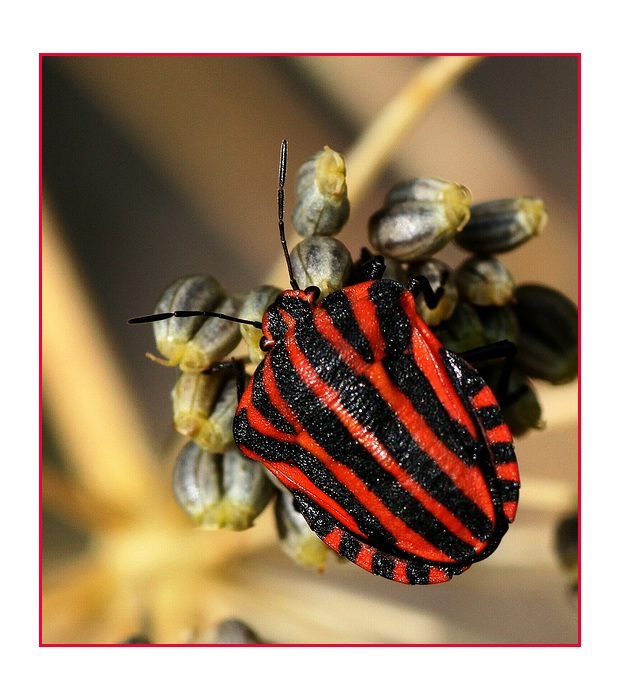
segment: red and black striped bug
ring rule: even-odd
[[[516,514],[520,479],[512,438],[494,394],[468,361],[502,356],[509,361],[515,347],[506,341],[458,355],[444,348],[417,313],[415,298],[421,293],[430,307],[437,303],[443,290],[433,291],[425,277],[414,277],[407,286],[382,277],[384,266],[380,255],[365,266],[365,279],[330,294],[319,302],[319,288],[299,289],[292,272],[284,232],[284,185],[287,151],[282,142],[278,202],[280,236],[292,286],[268,308],[261,323],[225,317],[263,329],[262,349],[267,353],[242,392],[233,425],[234,442],[245,455],[260,462],[292,492],[296,506],[316,534],[335,551],[369,572],[406,584],[443,583],[493,553]],[[172,316],[215,315],[209,312],[182,311],[131,319],[132,323],[155,321]],[[510,361],[504,362],[501,391],[506,390]]]

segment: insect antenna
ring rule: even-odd
[[[279,168],[278,200],[278,221],[281,245],[283,250],[292,289],[299,290],[299,286],[294,277],[285,234],[284,219],[284,187],[286,176],[288,148],[287,140],[283,140],[281,146]],[[199,316],[214,317],[249,325],[262,330],[262,322],[239,318],[216,312],[192,310],[177,310],[177,311],[158,313],[129,319],[127,323],[132,324],[150,323],[168,319],[174,317],[181,318]]]
[[[134,318],[128,320],[129,324],[149,323],[167,319],[174,317],[181,318],[199,316],[214,317],[239,323],[250,325],[258,329],[262,329],[262,323],[258,321],[253,321],[232,316],[216,312],[189,310],[178,310],[178,311],[158,313]]]
[[[293,290],[298,290],[299,286],[295,279],[293,274],[290,256],[286,240],[284,224],[284,187],[286,176],[288,145],[287,140],[282,140],[280,155],[279,176],[278,199],[278,220],[280,239],[288,271],[290,284]]]

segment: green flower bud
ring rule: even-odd
[[[578,589],[579,564],[578,557],[579,527],[578,513],[575,513],[564,517],[558,523],[555,532],[554,548],[562,567],[566,572],[569,578],[571,592],[576,593]]]
[[[535,391],[530,381],[519,372],[513,369],[509,379],[507,397],[496,396],[507,424],[514,437],[522,436],[531,430],[540,430],[545,426],[542,417],[542,409]],[[488,362],[478,368],[481,374],[491,389],[495,392],[499,382],[503,361],[498,360]]]

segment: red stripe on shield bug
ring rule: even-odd
[[[444,290],[433,291],[426,277],[414,276],[407,285],[383,277],[383,257],[375,256],[366,264],[362,281],[332,292],[320,301],[318,287],[300,289],[292,270],[283,221],[287,146],[283,141],[280,159],[278,197],[279,233],[292,287],[281,293],[268,308],[261,323],[207,311],[182,310],[131,319],[130,323],[150,322],[173,317],[213,316],[262,328],[261,346],[266,354],[241,394],[233,425],[234,440],[243,454],[262,463],[293,495],[295,506],[318,536],[336,552],[376,575],[411,585],[445,582],[493,553],[516,514],[519,476],[512,438],[494,394],[468,361],[504,356],[499,392],[505,391],[515,345],[505,341],[457,355],[443,347],[416,311],[416,297],[422,295],[429,309],[436,306]]]

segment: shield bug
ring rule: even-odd
[[[519,476],[512,438],[493,392],[469,362],[503,356],[499,391],[506,392],[514,345],[506,341],[458,354],[445,349],[416,311],[416,297],[422,295],[429,309],[436,306],[444,289],[434,291],[425,276],[414,276],[407,285],[383,277],[384,265],[381,255],[368,260],[361,281],[332,292],[319,302],[319,287],[300,288],[293,275],[283,224],[287,145],[283,141],[280,160],[278,199],[279,232],[292,288],[281,293],[268,308],[261,323],[218,315],[262,329],[261,347],[265,354],[241,395],[233,424],[234,441],[244,455],[260,462],[293,494],[294,504],[316,534],[332,549],[369,572],[406,584],[444,583],[495,551],[517,511]],[[175,316],[211,315],[215,312],[184,310],[132,319],[131,323],[156,321]]]

